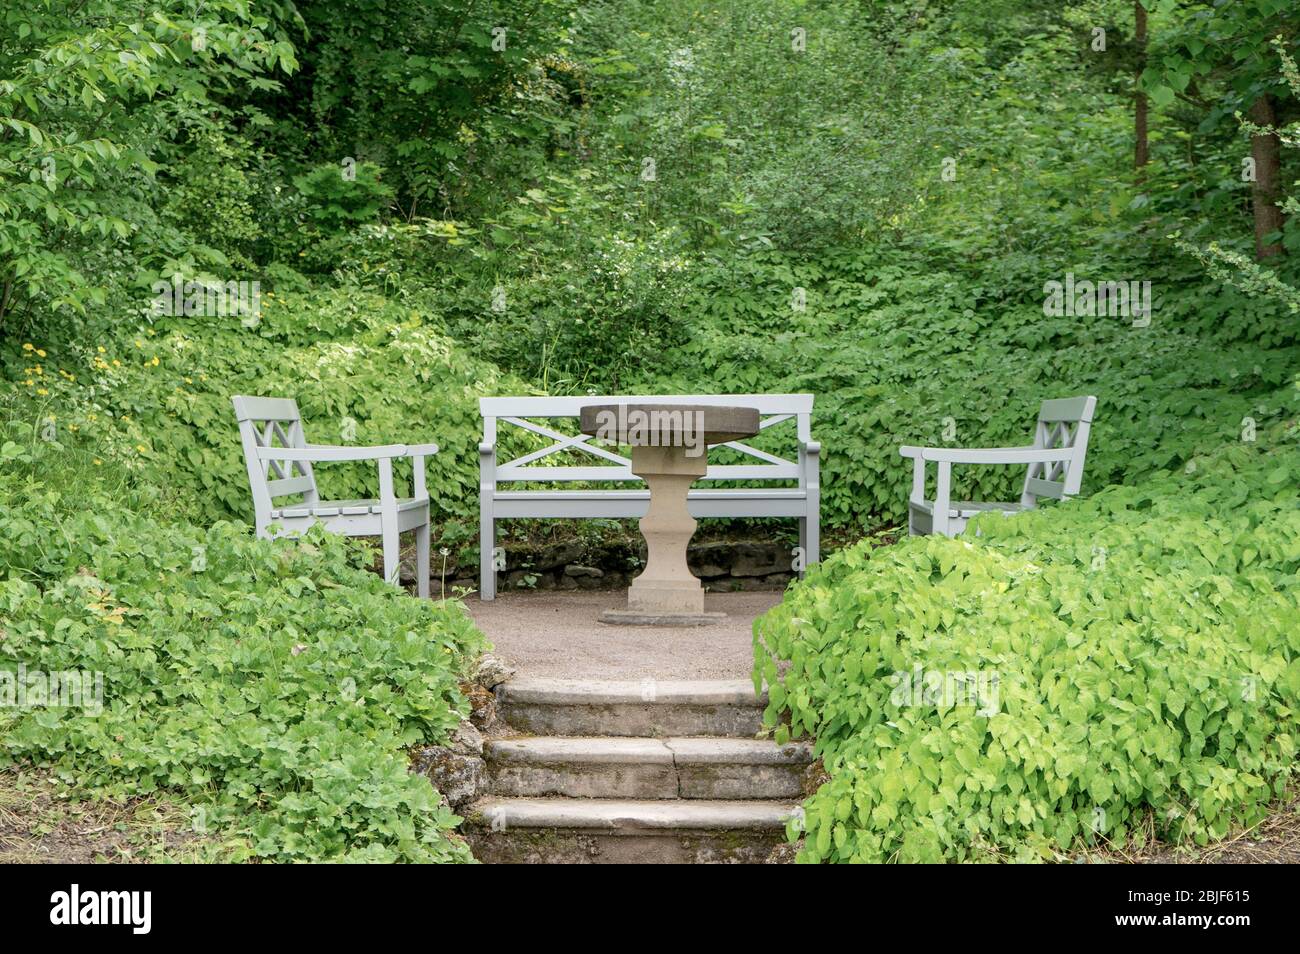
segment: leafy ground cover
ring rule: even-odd
[[[202,528],[152,513],[149,496],[111,495],[92,479],[76,480],[62,447],[11,427],[0,451],[8,464],[0,479],[0,561],[8,570],[0,586],[0,654],[8,671],[102,673],[102,698],[88,719],[86,706],[6,706],[0,712],[5,762],[47,765],[58,779],[116,798],[173,793],[187,800],[198,833],[220,831],[236,856],[282,860],[467,861],[468,851],[448,833],[458,821],[425,778],[409,774],[407,746],[444,737],[468,711],[457,684],[483,640],[460,605],[411,600],[365,570],[343,539],[319,532],[287,545],[252,539],[244,526],[221,521]],[[57,458],[60,479],[45,480]]]
[[[829,779],[808,802],[801,861],[910,861],[1054,858],[1098,841],[1142,849],[1146,820],[1162,840],[1206,842],[1224,836],[1234,823],[1255,824],[1295,772],[1295,717],[1300,698],[1300,465],[1293,418],[1254,444],[1240,442],[1199,460],[1193,470],[1127,486],[1110,486],[1088,498],[1013,519],[985,516],[964,539],[914,538],[877,550],[864,543],[836,554],[755,625],[755,678],[774,685],[766,718],[778,736],[813,734]]]

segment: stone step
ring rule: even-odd
[[[710,736],[751,737],[761,730],[761,716],[767,701],[766,693],[756,696],[748,680],[678,681],[674,680],[606,681],[518,677],[496,687],[500,712],[512,727],[537,735],[650,737]]]
[[[563,798],[491,798],[477,801],[468,812],[465,833],[478,860],[490,863],[666,863],[761,862],[785,837],[785,821],[798,810],[794,801],[688,800],[634,800]]]
[[[491,792],[505,796],[563,796],[593,798],[670,799],[763,799],[800,798],[803,770],[812,760],[811,746],[805,742],[779,746],[773,741],[735,738],[682,737],[662,739],[618,737],[532,737],[488,742],[485,751]]]

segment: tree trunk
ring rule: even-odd
[[[12,277],[6,276],[0,296],[0,325],[2,325],[8,313],[12,299],[14,281]]]
[[[1266,242],[1267,235],[1281,230],[1285,220],[1283,211],[1277,204],[1281,201],[1280,178],[1280,141],[1276,133],[1252,133],[1251,145],[1255,176],[1252,185],[1252,195],[1256,257],[1260,261],[1282,254],[1281,244]],[[1255,126],[1275,128],[1276,118],[1273,100],[1266,94],[1260,96],[1249,109],[1248,117]]]
[[[1139,87],[1140,79],[1146,65],[1147,33],[1147,13],[1141,0],[1134,0],[1136,61],[1134,79],[1135,86],[1134,121],[1135,146],[1134,165],[1140,182],[1143,175],[1142,170],[1149,160],[1148,121],[1148,97]]]

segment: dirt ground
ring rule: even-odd
[[[120,800],[97,799],[76,801],[77,794],[43,770],[23,769],[0,771],[0,864],[49,863],[144,863],[164,861],[198,861],[202,840],[194,833],[187,808],[177,803],[155,798]]]
[[[1293,787],[1288,797],[1279,801],[1261,823],[1251,828],[1239,830],[1221,841],[1207,846],[1174,846],[1150,840],[1142,850],[1134,852],[1112,851],[1098,853],[1092,860],[1119,863],[1200,864],[1257,864],[1261,863],[1300,864],[1300,796]]]
[[[728,613],[726,620],[702,627],[656,627],[607,625],[597,621],[601,611],[626,607],[626,590],[505,593],[492,602],[481,602],[474,594],[464,601],[476,623],[496,647],[496,653],[523,675],[580,679],[585,678],[625,680],[649,677],[664,679],[749,679],[753,667],[752,620],[780,602],[781,592],[746,592],[706,594],[705,611]]]

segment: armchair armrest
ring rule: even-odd
[[[818,496],[820,488],[820,454],[821,446],[820,442],[809,440],[799,442],[800,484],[807,493]]]
[[[309,445],[305,447],[260,447],[256,449],[258,458],[264,460],[299,460],[315,462],[354,461],[388,459],[407,455],[407,446],[400,444],[370,446],[347,446]]]
[[[899,447],[900,456],[920,462],[964,463],[975,464],[1022,464],[1072,460],[1076,452],[1073,448],[1008,447],[996,448],[945,448],[904,446]]]

